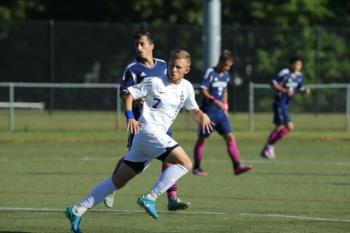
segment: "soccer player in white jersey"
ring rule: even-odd
[[[161,173],[161,175],[150,190],[146,194],[142,195],[137,198],[137,203],[142,207],[155,219],[159,217],[155,204],[158,197],[192,168],[192,163],[186,152],[180,147],[176,141],[167,134],[167,131],[175,120],[176,116],[183,107],[190,111],[191,115],[201,126],[202,130],[208,132],[213,130],[212,123],[207,115],[200,110],[196,102],[193,85],[183,77],[190,71],[191,58],[189,53],[184,50],[176,50],[172,52],[168,67],[167,74],[162,77],[157,77],[149,78],[140,83],[128,88],[129,93],[126,98],[126,103],[127,129],[131,132],[136,134],[129,152],[125,156],[123,162],[120,167],[114,175],[98,185],[76,205],[67,207],[66,211],[66,215],[70,221],[72,231],[76,233],[80,233],[80,224],[82,215],[87,211],[103,201],[104,198],[112,192],[120,189],[139,173],[143,171],[153,159],[158,159],[173,164]],[[142,113],[139,121],[135,120],[132,110],[132,103],[134,99],[139,99],[144,98],[145,100]]]
[[[154,44],[151,33],[147,31],[137,31],[134,36],[135,44],[135,49],[137,57],[128,64],[124,70],[120,88],[121,97],[124,99],[124,109],[125,107],[125,97],[128,92],[127,88],[138,83],[141,83],[146,77],[158,77],[166,74],[167,66],[166,62],[164,60],[153,57]],[[177,183],[176,183],[167,190],[168,201],[168,205],[167,207],[169,211],[173,211],[186,209],[190,206],[189,202],[184,201],[177,197]],[[141,114],[143,106],[143,98],[133,102],[133,107],[132,109],[135,119],[138,120]],[[114,192],[105,198],[104,202],[107,207],[112,208],[114,203],[114,198],[115,192]],[[128,147],[130,150],[134,136],[135,135],[130,133],[128,139]],[[113,173],[120,167],[123,157],[117,163]],[[166,169],[171,164],[162,163],[162,171]],[[172,137],[172,132],[170,128],[167,133]]]

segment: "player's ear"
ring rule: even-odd
[[[185,74],[189,73],[190,69],[189,67],[185,69]]]

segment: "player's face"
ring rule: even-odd
[[[135,41],[135,47],[137,55],[140,59],[146,59],[153,56],[153,52],[154,44],[149,41],[147,37],[148,36],[143,36],[139,39]]]
[[[301,71],[303,65],[302,61],[299,60],[295,62],[292,66],[292,68],[294,72],[298,72]]]
[[[227,60],[223,65],[223,71],[229,71],[231,68],[233,64],[233,61],[229,60]]]
[[[181,59],[172,59],[170,60],[167,72],[168,72],[168,76],[171,82],[176,84],[177,83],[181,82],[181,81],[184,77],[189,71],[190,70],[189,65],[186,59],[179,58]]]

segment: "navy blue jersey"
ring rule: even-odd
[[[126,93],[127,92],[127,88],[133,85],[140,83],[145,79],[143,78],[152,77],[161,77],[165,75],[166,75],[167,69],[167,63],[163,60],[154,58],[154,64],[151,68],[147,67],[140,62],[139,62],[137,58],[135,58],[127,65],[123,73],[123,75],[120,87],[120,94],[122,95]],[[138,119],[141,113],[142,107],[142,105],[136,103],[135,102],[133,106],[133,113],[136,119]]]
[[[204,76],[200,86],[201,89],[206,89],[209,93],[212,96],[216,99],[221,101],[224,102],[224,94],[227,88],[229,80],[230,80],[229,73],[225,72],[221,75],[214,69],[216,68],[208,68]],[[201,109],[206,112],[212,112],[223,111],[222,109],[206,98],[202,100]]]
[[[293,91],[298,90],[302,91],[305,89],[302,78],[302,74],[299,72],[293,75],[290,71],[289,69],[282,69],[278,74],[277,76],[272,79],[272,82],[280,85],[285,88],[289,89],[293,89]],[[288,105],[291,98],[291,97],[286,94],[276,90],[276,94],[274,100],[274,104],[279,105]]]

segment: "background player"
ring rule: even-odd
[[[124,109],[125,107],[125,97],[128,92],[127,88],[135,84],[140,83],[147,77],[160,77],[166,74],[167,66],[166,62],[164,60],[155,58],[153,56],[154,43],[150,32],[144,31],[139,31],[134,35],[135,44],[135,48],[137,56],[126,66],[121,83],[120,90],[123,99]],[[189,208],[190,204],[191,203],[183,201],[179,198],[177,198],[177,184],[175,184],[167,190],[168,202],[168,210],[173,211]],[[133,102],[133,106],[132,110],[136,120],[140,117],[143,105],[143,99],[140,99]],[[114,201],[114,192],[112,194],[106,197],[104,202],[106,206],[112,208]],[[128,141],[128,148],[131,147],[134,134],[129,134]],[[162,165],[162,171],[171,165],[164,163]],[[119,160],[113,173],[115,173],[121,163],[119,162],[123,159]],[[172,135],[171,129],[168,129],[168,134]]]
[[[87,210],[92,208],[102,201],[108,194],[120,189],[139,173],[143,171],[154,158],[173,164],[164,170],[158,180],[148,192],[137,199],[137,203],[142,207],[155,219],[159,217],[155,204],[157,198],[192,168],[192,162],[184,150],[180,147],[176,141],[167,134],[167,131],[175,120],[177,115],[183,107],[190,111],[191,115],[201,126],[204,132],[212,130],[211,122],[207,115],[200,110],[196,102],[193,87],[191,83],[184,79],[184,75],[188,73],[190,69],[191,59],[189,53],[183,50],[174,50],[169,63],[168,75],[164,75],[160,77],[153,77],[128,88],[129,93],[126,98],[126,115],[128,119],[127,124],[128,131],[136,133],[131,148],[125,156],[121,165],[113,176],[98,185],[79,203],[66,209],[66,215],[69,219],[71,223],[71,230],[76,233],[81,233],[80,227],[81,217]],[[132,100],[143,98],[145,99],[142,113],[138,121],[135,120],[132,110]]]
[[[220,56],[218,64],[215,67],[207,69],[200,86],[202,94],[204,98],[202,102],[201,109],[203,112],[207,113],[210,118],[215,124],[214,129],[221,135],[222,135],[226,143],[228,153],[232,161],[234,174],[239,175],[252,169],[252,165],[240,166],[240,154],[237,145],[227,113],[228,109],[227,94],[227,86],[230,78],[228,72],[235,61],[230,51],[224,50]],[[208,140],[211,133],[205,133],[199,130],[197,141],[194,148],[194,159],[195,163],[194,165],[193,174],[201,176],[205,176],[208,174],[200,167],[201,163],[204,147]]]
[[[273,109],[274,115],[273,122],[275,126],[267,140],[267,141],[260,154],[263,158],[274,159],[276,156],[274,149],[274,146],[277,141],[282,139],[285,136],[291,131],[294,130],[294,125],[291,120],[289,113],[289,102],[291,98],[295,93],[296,90],[302,91],[310,94],[310,89],[305,87],[303,83],[302,75],[301,71],[303,66],[303,62],[301,58],[296,56],[289,59],[290,68],[286,68],[281,70],[276,77],[272,78],[272,86],[276,91],[273,103]]]

